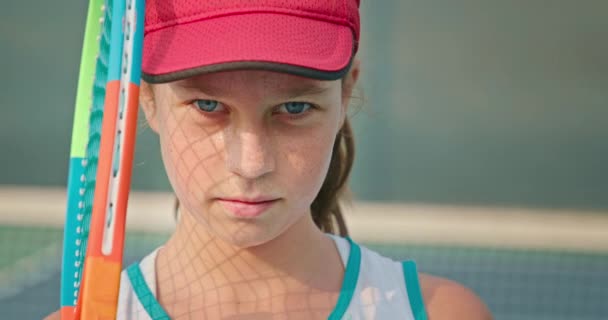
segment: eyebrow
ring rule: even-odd
[[[306,96],[321,94],[325,92],[331,88],[325,85],[322,81],[312,81],[307,83],[307,85],[301,86],[295,86],[287,90],[286,95],[288,99]]]
[[[225,95],[229,92],[225,88],[208,83],[203,84],[194,81],[186,80],[181,80],[176,83],[179,88],[203,93],[207,95],[216,97]]]
[[[289,99],[306,96],[321,94],[330,89],[331,86],[325,85],[325,81],[306,81],[306,84],[295,85],[291,86],[280,92],[284,99]],[[214,97],[230,96],[231,89],[224,86],[218,86],[212,83],[204,83],[186,80],[178,81],[178,86],[183,89],[197,91],[209,96]]]

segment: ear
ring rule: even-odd
[[[157,114],[158,114],[153,91],[152,85],[142,80],[140,87],[140,103],[148,124],[149,126],[154,132],[158,133],[158,119]]]
[[[353,58],[352,66],[347,75],[343,78],[342,91],[342,108],[343,112],[342,119],[342,123],[340,127],[342,127],[344,121],[347,115],[347,113],[350,103],[353,91],[356,85],[359,78],[360,70],[360,60],[356,58]]]

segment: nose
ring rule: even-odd
[[[262,129],[250,130],[233,133],[233,139],[228,140],[226,146],[226,160],[228,169],[243,178],[252,179],[258,178],[274,170],[275,166],[274,156],[272,152],[272,142],[268,135]]]

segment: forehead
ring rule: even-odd
[[[332,81],[327,81],[308,78],[277,72],[258,70],[235,70],[229,71],[204,74],[199,75],[175,82],[170,84],[175,90],[188,90],[201,91],[207,94],[215,96],[221,96],[232,95],[236,93],[245,91],[279,95],[293,96],[297,96],[319,94],[340,86],[340,80]]]

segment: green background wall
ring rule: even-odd
[[[608,34],[608,1],[537,0],[533,1],[464,0],[458,1],[363,0],[362,60],[364,69],[360,92],[365,98],[355,101],[360,111],[353,115],[356,129],[358,156],[351,184],[358,198],[370,200],[543,207],[608,209]],[[0,17],[0,184],[63,186],[66,181],[72,115],[86,6],[85,2],[20,0],[4,3]],[[138,138],[133,185],[136,189],[167,190],[168,186],[157,149],[157,138],[142,125]]]

